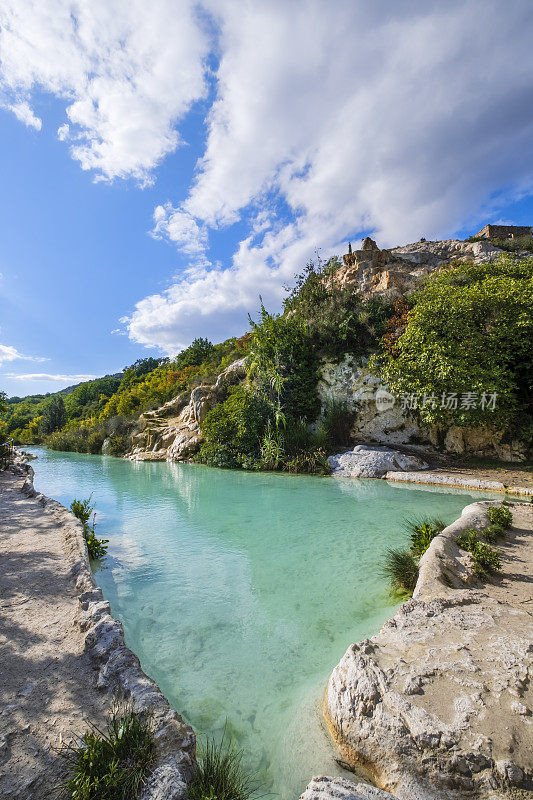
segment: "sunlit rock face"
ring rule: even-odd
[[[346,355],[340,362],[324,361],[321,368],[318,391],[323,408],[331,400],[344,403],[354,416],[351,434],[353,442],[358,444],[411,445],[440,449],[447,453],[494,457],[511,462],[522,462],[526,456],[524,443],[509,438],[505,430],[498,430],[487,427],[470,428],[455,426],[447,428],[425,425],[402,409],[401,399],[392,396],[378,374],[368,368],[368,359]]]
[[[332,474],[337,476],[352,477],[363,477],[380,478],[390,471],[408,471],[428,468],[428,464],[416,456],[404,454],[396,450],[384,447],[357,445],[353,449],[342,454],[330,456],[327,460],[332,468]]]
[[[484,241],[471,243],[458,240],[428,241],[424,240],[389,250],[381,250],[373,240],[367,237],[361,250],[351,251],[343,256],[343,265],[328,278],[329,282],[342,288],[353,287],[365,297],[378,295],[389,301],[393,301],[416,288],[420,281],[435,270],[454,261],[471,262],[477,264],[493,260],[501,255],[502,251],[493,246],[489,241]]]
[[[130,460],[176,461],[186,460],[197,452],[203,440],[201,425],[210,409],[224,397],[227,388],[246,377],[245,359],[240,359],[229,365],[218,377],[214,385],[196,387],[190,392],[184,392],[171,400],[158,409],[142,414],[139,420],[141,430],[132,436],[132,450],[127,456]]]

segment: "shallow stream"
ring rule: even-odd
[[[69,506],[73,498],[92,496],[97,508],[96,533],[110,540],[108,557],[95,576],[116,617],[123,621],[127,644],[139,656],[144,670],[159,684],[171,703],[197,731],[219,736],[225,727],[245,751],[247,761],[273,797],[295,800],[313,774],[341,774],[321,716],[321,701],[329,673],[352,642],[373,634],[394,610],[380,567],[385,549],[408,543],[401,521],[408,515],[438,515],[448,523],[456,519],[465,505],[491,494],[391,484],[378,480],[356,480],[227,471],[187,464],[135,463],[111,457],[60,453],[34,448],[35,488]]]

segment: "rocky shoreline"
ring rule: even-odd
[[[521,741],[532,723],[529,684],[533,630],[527,602],[533,601],[526,571],[515,602],[477,583],[468,556],[458,549],[454,539],[467,527],[481,528],[486,522],[487,502],[468,505],[460,518],[435,539],[421,561],[416,593],[374,637],[351,646],[330,677],[324,701],[325,718],[346,762],[383,788],[326,777],[313,778],[303,796],[304,800],[395,800],[442,800],[474,792],[494,799],[508,796],[507,790],[514,789],[514,797],[525,797],[533,779],[527,768],[533,761],[533,744]],[[91,573],[82,527],[69,510],[34,490],[32,467],[20,462],[14,471],[25,478],[20,490],[26,497],[36,500],[62,535],[71,582],[75,585],[78,605],[75,622],[83,633],[85,654],[94,671],[94,688],[110,704],[114,696],[130,699],[139,710],[151,713],[156,728],[157,764],[140,800],[182,800],[186,794],[186,784],[195,766],[195,734],[171,708],[156,684],[143,673],[138,659],[125,645],[122,625],[114,619]],[[525,531],[531,567],[533,560],[533,507],[517,503],[512,506],[516,524],[508,547],[523,548]],[[506,573],[507,589],[516,589],[521,575]],[[505,742],[497,730],[508,730]],[[525,599],[519,594],[522,589],[530,594]]]
[[[515,520],[508,543],[504,545],[504,572],[500,580],[482,584],[475,578],[470,557],[456,545],[456,537],[467,528],[479,529],[487,524],[487,501],[466,506],[460,518],[435,538],[420,563],[419,579],[413,596],[375,636],[351,646],[330,677],[324,701],[325,719],[347,762],[371,775],[375,782],[401,800],[443,800],[473,792],[488,798],[531,796],[533,753],[530,680],[533,673],[531,569],[533,562],[533,510],[529,504],[511,504]],[[358,796],[355,785],[351,794]]]
[[[155,682],[144,674],[137,656],[126,646],[122,624],[112,617],[109,604],[104,598],[92,575],[81,523],[60,503],[37,492],[33,485],[34,470],[20,459],[14,468],[15,474],[25,478],[20,490],[26,497],[36,500],[42,508],[44,516],[53,518],[53,525],[63,538],[63,548],[71,582],[75,586],[78,608],[73,607],[72,624],[77,626],[83,633],[85,657],[94,671],[94,685],[85,687],[85,692],[96,692],[104,697],[104,704],[110,709],[115,699],[130,701],[139,712],[148,714],[152,719],[156,749],[155,767],[143,790],[140,800],[182,800],[186,794],[186,788],[195,766],[195,735],[191,727],[185,724],[179,714],[173,710]]]

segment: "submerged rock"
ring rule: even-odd
[[[429,468],[428,464],[418,457],[413,455],[407,455],[396,450],[385,447],[358,445],[351,450],[342,454],[330,456],[328,461],[332,468],[332,474],[337,476],[352,477],[365,477],[380,478],[390,471],[409,471]]]

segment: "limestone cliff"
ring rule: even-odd
[[[145,412],[139,419],[140,430],[132,436],[132,449],[126,456],[132,460],[175,461],[187,460],[198,450],[202,440],[201,424],[210,409],[224,398],[228,387],[246,378],[245,359],[241,359],[232,363],[220,374],[213,385],[201,385],[188,392],[184,392],[154,411]]]
[[[494,457],[511,462],[519,462],[525,459],[525,446],[521,441],[508,439],[505,431],[486,427],[471,428],[452,426],[445,430],[441,427],[424,425],[402,408],[401,400],[391,396],[379,376],[368,367],[368,359],[347,355],[339,362],[325,361],[322,365],[318,387],[319,396],[323,405],[329,400],[344,402],[354,413],[354,422],[352,428],[352,439],[358,443],[376,443],[388,445],[416,445],[433,448],[437,447],[451,454],[468,454]]]

